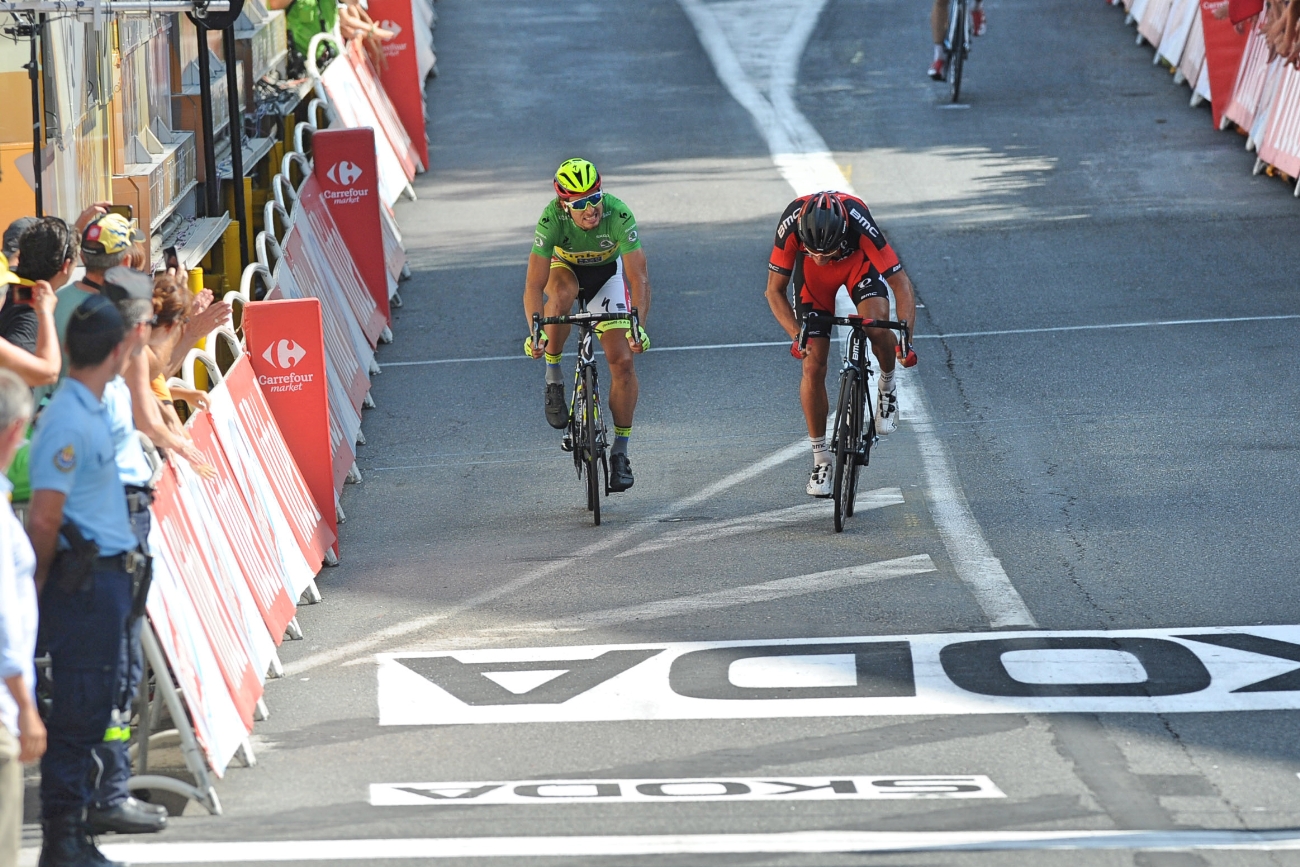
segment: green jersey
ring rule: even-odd
[[[557,199],[553,199],[544,210],[537,224],[533,253],[548,258],[557,258],[569,264],[589,266],[609,263],[621,255],[641,248],[634,215],[622,201],[607,193],[602,200],[604,210],[601,222],[590,231],[580,228]]]

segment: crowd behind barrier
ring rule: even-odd
[[[338,563],[338,524],[345,519],[339,498],[345,484],[362,480],[356,464],[364,408],[371,407],[370,378],[380,372],[375,352],[392,339],[392,308],[401,306],[398,281],[409,275],[392,205],[403,195],[414,197],[412,180],[429,162],[423,96],[425,77],[433,71],[433,0],[370,0],[370,15],[392,37],[378,56],[362,37],[317,36],[307,56],[312,58],[318,43],[333,40],[335,56],[322,70],[313,58],[305,63],[317,93],[273,181],[254,260],[220,301],[197,295],[192,324],[174,328],[174,338],[162,351],[180,375],[154,381],[161,406],[180,405],[174,440],[150,443],[154,436],[139,423],[140,395],[132,393],[142,444],[159,446],[148,487],[152,576],[144,580],[143,609],[148,625],[139,638],[146,671],[129,720],[113,718],[131,749],[131,791],[148,792],[153,801],[176,795],[221,812],[215,783],[237,758],[246,766],[256,762],[250,739],[255,722],[269,714],[266,681],[283,675],[278,649],[283,640],[303,638],[298,605],[321,601],[315,580],[322,566]],[[64,248],[48,251],[34,242],[16,248],[0,276],[8,292],[0,329],[8,329],[14,309],[23,321],[23,345],[0,338],[0,367],[45,390],[66,370],[66,343],[60,356],[56,306],[65,300],[73,319],[105,288],[90,236],[125,226],[137,244],[142,237],[126,219],[104,214],[106,202],[87,209],[77,227],[48,217],[34,234],[29,221],[6,233],[29,239],[66,236]],[[178,738],[185,773],[151,773],[150,748]],[[0,801],[0,862],[7,863],[12,799]],[[149,257],[120,253],[114,262],[149,270]],[[79,243],[87,278],[71,284]],[[21,516],[31,490],[18,487],[12,503]],[[45,255],[54,269],[22,278]],[[7,617],[0,617],[0,647],[10,648]],[[28,737],[0,716],[0,734]],[[161,404],[160,382],[167,381],[177,400]],[[184,283],[183,268],[156,277]],[[10,474],[16,481],[26,478],[18,463]]]
[[[1300,197],[1300,79],[1300,0],[1109,0],[1127,11],[1126,22],[1136,25],[1138,45],[1145,42],[1154,47],[1154,62],[1168,67],[1176,82],[1192,88],[1191,106],[1209,101],[1214,125],[1221,130],[1235,129],[1246,136],[1246,147],[1257,154],[1253,172],[1278,176],[1293,185],[1294,195]]]

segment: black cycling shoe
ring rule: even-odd
[[[548,422],[553,428],[562,429],[567,426],[569,418],[569,410],[565,398],[564,386],[559,383],[547,383],[545,387],[545,415]]]
[[[629,460],[626,454],[618,453],[612,455],[610,459],[608,484],[611,492],[621,492],[630,489],[635,482]]]

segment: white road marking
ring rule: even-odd
[[[561,857],[626,857],[647,855],[782,854],[1042,850],[1082,850],[1177,851],[1211,850],[1300,851],[1300,831],[1177,830],[1173,831],[1085,831],[965,831],[917,832],[821,831],[773,833],[615,836],[461,837],[396,839],[357,839],[237,842],[215,841],[180,843],[107,843],[101,849],[108,858],[143,865],[316,861],[362,861],[414,859]],[[36,867],[38,849],[22,849],[19,867]]]
[[[696,493],[680,499],[647,521],[610,534],[598,541],[577,550],[572,556],[552,561],[519,578],[488,590],[441,611],[396,623],[360,639],[309,655],[283,665],[287,676],[297,676],[319,667],[349,660],[392,641],[426,629],[464,612],[472,610],[499,598],[514,594],[530,584],[549,576],[569,566],[573,561],[593,556],[619,546],[634,535],[661,521],[801,455],[809,449],[805,439],[783,448],[772,454],[705,487]]]
[[[652,720],[1074,713],[1187,713],[1300,709],[1300,625],[1097,631],[1033,631],[698,642],[670,642],[382,653],[378,671],[380,725],[462,725]],[[524,694],[502,689],[488,676],[499,671],[558,671],[565,673]]]
[[[1300,314],[1272,315],[1170,320],[1157,320],[1032,328],[924,334],[915,335],[914,339],[919,341],[1025,335],[1087,331],[1097,331],[1144,328],[1279,321],[1300,319]],[[747,342],[652,347],[648,353],[721,350],[789,346],[790,340]],[[385,368],[394,367],[527,360],[523,355],[470,357],[383,363]]]
[[[483,629],[475,633],[436,641],[438,649],[462,649],[479,648],[527,635],[569,633],[648,620],[691,615],[704,611],[758,603],[936,571],[933,561],[925,554],[771,581],[729,589],[611,609],[583,613],[555,620],[534,621],[508,626]],[[373,657],[364,657],[344,664],[350,665],[374,662]]]
[[[813,502],[776,510],[749,515],[696,527],[689,527],[664,534],[617,555],[618,558],[640,555],[667,548],[711,541],[736,535],[759,531],[827,516],[831,507],[827,502]],[[854,514],[866,511],[905,503],[900,488],[883,488],[858,494]]]
[[[769,776],[758,778],[717,777],[697,779],[542,780],[371,784],[370,803],[375,806],[453,806],[503,804],[531,806],[571,803],[662,803],[666,801],[727,801],[892,800],[1002,798],[1007,797],[986,775],[842,776],[812,777]]]
[[[798,60],[825,0],[804,0],[799,10],[789,10],[789,4],[706,4],[696,0],[678,0],[692,22],[723,84],[750,113],[768,145],[776,165],[798,195],[827,188],[853,192],[825,143],[794,105],[792,93]],[[935,435],[924,395],[905,375],[899,381],[900,403],[909,408],[927,478],[927,491],[936,525],[960,579],[967,585],[993,627],[1034,626],[1035,620],[986,541],[960,489],[941,440]],[[780,35],[779,50],[768,57],[770,64],[770,92],[765,99],[755,85],[752,60],[747,67],[737,59],[752,44],[761,52],[771,43],[774,27]]]

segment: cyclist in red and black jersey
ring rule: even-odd
[[[861,199],[843,192],[822,192],[794,199],[781,215],[770,260],[766,296],[776,320],[791,337],[797,340],[802,322],[807,322],[808,346],[801,353],[796,342],[790,350],[803,364],[800,394],[815,462],[806,491],[812,496],[829,497],[832,491],[830,472],[832,458],[825,441],[828,401],[825,383],[831,328],[828,318],[834,315],[836,293],[845,286],[860,316],[875,319],[889,319],[889,290],[893,290],[898,318],[913,324],[916,310],[912,284],[897,257]],[[867,332],[879,365],[878,400],[875,412],[876,431],[884,436],[897,427],[898,409],[895,380],[897,339],[892,331],[871,328]],[[787,296],[787,289],[793,279],[798,316]],[[914,354],[903,362],[908,366],[915,363]]]

